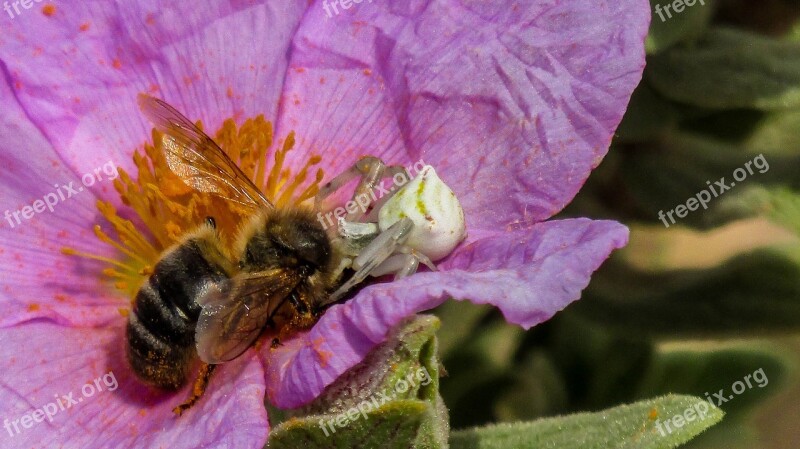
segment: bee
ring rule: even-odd
[[[133,372],[143,383],[166,390],[177,390],[186,384],[192,367],[199,361],[199,370],[189,399],[173,409],[178,416],[191,407],[203,396],[216,365],[233,360],[247,350],[268,328],[276,332],[280,339],[294,331],[312,326],[328,306],[345,299],[347,291],[371,274],[375,276],[401,270],[403,276],[414,272],[420,259],[431,267],[430,261],[416,249],[404,245],[415,224],[405,217],[381,230],[376,223],[363,223],[370,230],[356,235],[337,229],[326,229],[315,212],[324,199],[349,181],[361,177],[353,197],[362,195],[386,177],[399,172],[401,167],[387,167],[379,158],[365,157],[320,188],[312,207],[294,206],[276,208],[214,141],[173,107],[156,98],[140,94],[138,104],[143,113],[163,135],[164,156],[170,169],[190,187],[234,203],[246,210],[249,216],[229,251],[222,244],[212,216],[164,252],[135,297],[126,330],[126,355]],[[366,217],[350,213],[347,219],[355,223]]]
[[[189,233],[164,253],[135,298],[127,326],[127,356],[134,373],[147,384],[167,390],[177,390],[186,383],[189,370],[199,355],[202,362],[197,382],[190,398],[174,410],[178,414],[191,407],[203,393],[216,364],[232,360],[246,350],[259,336],[267,325],[286,329],[307,327],[315,321],[328,294],[339,276],[335,271],[338,266],[330,239],[311,211],[298,208],[277,209],[214,141],[171,106],[152,97],[140,96],[139,104],[144,113],[164,135],[165,156],[171,170],[192,188],[222,197],[248,209],[252,217],[237,237],[234,253],[240,255],[234,262],[229,259],[217,233],[214,219],[209,217],[204,225]]]

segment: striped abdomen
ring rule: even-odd
[[[219,282],[227,278],[224,268],[218,262],[221,258],[215,244],[201,231],[198,236],[189,239],[169,252],[156,264],[153,273],[137,293],[127,327],[127,356],[135,374],[146,383],[165,389],[177,389],[185,383],[190,363],[196,355],[194,333],[201,308],[196,302],[196,298],[209,283]]]

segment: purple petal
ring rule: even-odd
[[[149,136],[150,124],[146,124],[136,106],[135,96],[144,90],[165,97],[193,118],[201,116],[215,124],[232,115],[249,116],[259,113],[275,116],[286,65],[286,52],[304,5],[275,2],[268,5],[247,5],[239,1],[223,2],[212,8],[179,3],[164,5],[154,1],[114,3],[90,0],[66,7],[57,4],[54,16],[44,16],[38,6],[9,23],[10,32],[0,37],[0,60],[7,75],[0,87],[0,129],[4,138],[0,145],[0,163],[7,168],[0,181],[4,209],[12,213],[46,195],[60,192],[54,184],[80,183],[81,176],[109,163],[135,174],[131,155]],[[60,248],[66,246],[101,255],[114,255],[110,247],[98,243],[91,226],[101,221],[94,204],[98,197],[117,205],[121,202],[110,181],[99,182],[55,208],[20,224],[0,216],[0,262],[5,280],[0,290],[0,326],[42,317],[64,324],[97,326],[119,318],[118,308],[127,306],[127,300],[100,282],[97,265],[61,255]],[[256,40],[264,45],[249,45]]]
[[[579,1],[453,1],[363,2],[329,17],[321,1],[312,6],[296,35],[278,126],[279,135],[296,129],[302,151],[323,154],[331,177],[364,154],[375,154],[392,163],[407,165],[420,159],[434,166],[463,202],[470,229],[494,229],[512,222],[532,223],[546,219],[565,207],[604,156],[632,92],[640,80],[644,64],[644,40],[649,24],[649,2],[642,0],[585,2]],[[294,159],[296,166],[305,162],[306,157]]]
[[[264,374],[259,360],[251,354],[225,365],[215,372],[208,391],[197,405],[177,419],[170,410],[188,396],[188,387],[175,394],[158,393],[143,386],[132,377],[121,347],[124,328],[118,326],[105,329],[72,329],[44,322],[37,322],[0,330],[0,356],[4,361],[3,381],[0,385],[0,411],[5,427],[0,433],[0,446],[6,449],[40,447],[70,449],[101,448],[197,448],[201,447],[262,448],[266,440],[269,426],[263,404],[264,390]],[[42,422],[32,421],[34,410],[46,408],[53,412],[51,422],[45,417]],[[77,404],[61,411],[57,399],[71,394]]]
[[[528,224],[550,217],[568,202],[601,159],[644,65],[643,41],[649,15],[648,2],[535,2],[524,7],[509,1],[363,3],[329,20],[320,1],[310,6],[295,36],[306,2],[257,4],[233,0],[208,8],[177,4],[166,7],[152,0],[137,3],[88,1],[58,10],[51,18],[34,11],[14,21],[12,30],[0,38],[0,61],[32,136],[56,150],[57,160],[73,173],[82,174],[109,160],[131,171],[130,153],[148,134],[133,100],[138,92],[149,91],[168,100],[192,118],[202,117],[211,129],[227,116],[243,117],[263,113],[278,120],[277,136],[296,128],[300,141],[293,163],[303,164],[309,151],[324,154],[329,177],[363,154],[376,154],[393,163],[410,163],[421,158],[435,167],[464,202],[472,240],[442,265],[444,272],[420,274],[398,283],[374,285],[344,306],[333,308],[311,332],[268,357],[276,404],[286,406],[304,403],[357,361],[403,317],[439,304],[447,294],[498,305],[510,320],[527,326],[542,321],[576,298],[592,270],[625,239],[620,225],[584,221],[585,235],[577,235],[570,229],[548,232],[562,224],[542,224],[504,236],[493,231],[513,222]],[[69,324],[97,324],[111,321],[114,309],[98,294],[98,317],[70,318],[72,310],[37,306],[30,317],[19,312],[35,294],[49,297],[69,285],[76,292],[87,291],[77,274],[39,291],[21,279],[64,267],[60,258],[43,256],[41,266],[31,263],[36,255],[53,252],[55,227],[33,225],[21,234],[0,234],[0,249],[38,247],[20,255],[29,265],[18,266],[0,307],[16,311],[3,325],[43,316]],[[8,163],[24,162],[30,146],[2,147]],[[76,224],[91,224],[81,215],[90,208],[76,199]],[[30,181],[0,185],[3,191],[18,192]],[[87,245],[86,227],[76,226],[79,242],[70,246]],[[573,267],[563,260],[566,254],[581,258]],[[498,248],[507,250],[503,259],[489,258]],[[46,170],[34,176],[52,179]]]
[[[574,219],[539,223],[528,229],[484,237],[460,249],[440,267],[441,271],[419,273],[396,282],[375,284],[364,289],[353,299],[344,304],[331,307],[310,331],[288,341],[283,346],[264,352],[269,397],[277,407],[291,408],[303,405],[314,398],[340,375],[361,361],[374,346],[384,340],[390,329],[411,315],[437,306],[449,297],[481,304],[493,304],[501,310],[508,321],[528,328],[544,321],[580,297],[580,291],[587,286],[591,275],[614,249],[627,244],[628,229],[616,222]]]
[[[287,62],[286,53],[294,31],[306,6],[303,2],[270,2],[266,4],[233,0],[198,4],[182,2],[163,3],[153,0],[112,2],[96,0],[56,6],[56,13],[49,17],[34,8],[9,24],[10,32],[0,39],[0,55],[19,100],[29,117],[58,151],[65,164],[79,175],[110,159],[126,169],[131,169],[131,153],[148,138],[151,125],[145,122],[136,105],[136,95],[144,91],[162,97],[193,119],[203,118],[210,129],[216,129],[223,119],[234,116],[247,117],[263,113],[270,118],[275,117]]]
[[[76,259],[60,254],[60,248],[66,246],[101,255],[111,255],[110,247],[99,245],[91,227],[98,220],[95,202],[98,196],[109,196],[108,190],[113,190],[110,182],[100,182],[73,195],[64,186],[73,183],[73,190],[81,188],[81,180],[64,167],[60,157],[40,132],[29,120],[6,85],[0,83],[0,102],[4,105],[0,112],[0,164],[4,169],[0,182],[0,212],[0,265],[2,269],[2,284],[0,288],[0,327],[37,318],[47,318],[65,324],[96,326],[120,319],[118,308],[128,306],[127,300],[115,296],[101,284],[97,266],[92,264],[76,266]],[[40,207],[38,214],[33,208],[37,199],[41,204],[46,196],[51,202],[57,198],[52,211]]]

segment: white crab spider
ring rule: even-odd
[[[369,276],[380,276],[393,273],[397,279],[413,274],[421,263],[436,271],[434,262],[447,256],[467,236],[463,210],[455,194],[437,175],[433,167],[425,165],[412,180],[374,204],[372,212],[365,216],[363,212],[353,212],[338,220],[336,241],[341,251],[350,257],[344,259],[356,273],[331,295],[330,302],[338,301],[346,292]],[[387,166],[378,158],[366,157],[325,185],[317,196],[317,203],[357,176],[361,176],[361,180],[353,195],[353,199],[369,197],[368,193],[385,177],[402,173],[407,179],[408,175],[404,168],[397,166]]]

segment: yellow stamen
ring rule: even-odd
[[[93,230],[97,238],[103,242],[108,244],[118,249],[119,251],[133,259],[146,264],[146,260],[141,257],[134,252],[130,250],[122,244],[118,243],[110,237],[103,231],[99,225],[95,225]]]
[[[87,258],[106,263],[131,271],[135,272],[137,270],[135,268],[113,259],[102,256],[81,252],[69,247],[61,247],[61,253],[65,255],[73,256],[77,256]]]
[[[307,174],[309,168],[317,164],[321,161],[321,157],[317,156],[312,156],[306,164],[296,176],[293,181],[283,192],[276,203],[276,207],[282,207],[289,203],[294,191],[305,181]]]
[[[298,197],[296,201],[299,203],[301,203],[314,197],[319,191],[319,187],[324,176],[324,171],[318,168],[316,176],[315,181],[304,190]]]
[[[274,164],[269,175],[266,188],[266,194],[271,197],[276,197],[280,186],[282,176],[281,172],[283,167],[285,156],[294,146],[294,132],[290,132],[285,141],[281,149],[277,150],[274,156]]]
[[[103,275],[110,277],[122,278],[126,278],[129,274],[122,273],[112,268],[106,268],[101,271]]]
[[[209,215],[214,217],[222,240],[228,250],[233,245],[232,239],[250,211],[238,204],[192,189],[170,170],[165,158],[161,134],[154,130],[152,134],[153,144],[145,143],[143,152],[136,151],[132,157],[138,173],[135,179],[122,169],[113,184],[124,205],[133,210],[137,216],[139,229],[132,221],[121,217],[115,207],[108,202],[97,201],[97,208],[116,235],[112,237],[96,224],[93,229],[97,238],[117,250],[119,259],[81,252],[71,248],[62,248],[61,252],[66,255],[82,257],[108,265],[99,271],[103,276],[116,280],[112,283],[116,289],[127,291],[132,298],[145,279],[153,273],[153,269],[165,250],[181,240],[184,235],[202,224]],[[272,124],[260,116],[246,120],[238,129],[234,119],[225,120],[213,139],[256,185],[263,189],[266,197],[277,207],[298,205],[311,199],[319,190],[324,174],[323,169],[317,169],[314,181],[305,183],[310,169],[321,162],[321,156],[312,156],[295,176],[285,167],[286,157],[296,144],[294,131],[289,133],[280,147],[274,150],[272,167],[267,170],[268,154],[274,143]]]

